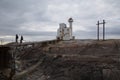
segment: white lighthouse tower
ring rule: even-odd
[[[70,30],[70,39],[73,39],[72,32],[72,27],[73,19],[71,18],[68,19]]]

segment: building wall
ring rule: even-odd
[[[70,28],[65,28],[64,31],[64,35],[63,40],[70,40]]]

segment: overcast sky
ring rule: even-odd
[[[15,34],[23,35],[25,41],[38,41],[51,39],[55,39],[56,37],[56,32],[59,27],[59,23],[66,23],[68,27],[68,18],[71,17],[72,17],[74,21],[73,24],[73,33],[76,38],[83,39],[83,38],[88,39],[88,38],[95,39],[96,37],[96,25],[98,20],[100,20],[101,23],[104,18],[106,21],[106,38],[120,38],[120,0],[0,0],[0,39],[2,39],[5,41],[14,41],[14,38]],[[100,29],[102,33],[102,24],[100,28]],[[102,38],[102,34],[101,32],[101,36]]]

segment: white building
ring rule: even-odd
[[[68,20],[69,23],[69,27],[67,27],[65,23],[60,23],[59,26],[60,26],[58,30],[57,31],[57,39],[62,40],[70,40],[74,39],[74,36],[72,36],[72,24],[73,20],[74,19],[70,18]]]

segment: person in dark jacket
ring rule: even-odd
[[[16,43],[18,43],[18,38],[19,38],[17,34],[16,35]]]
[[[21,36],[20,42],[21,44],[23,40],[23,36]]]

